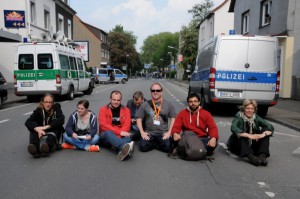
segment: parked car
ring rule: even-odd
[[[1,107],[3,102],[7,100],[7,90],[5,86],[7,83],[6,84],[6,80],[0,71],[0,109]]]

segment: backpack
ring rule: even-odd
[[[191,161],[203,160],[206,159],[207,150],[206,149],[202,141],[201,140],[195,133],[191,132],[184,132],[181,134],[181,138],[178,143],[178,153],[182,159],[183,159]]]

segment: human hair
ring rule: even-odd
[[[79,105],[83,105],[84,107],[84,108],[88,109],[89,107],[89,101],[87,100],[81,100],[77,103],[77,107]]]
[[[241,111],[244,112],[246,107],[251,104],[252,104],[254,108],[254,111],[256,114],[257,110],[257,102],[255,100],[251,99],[245,99],[243,102],[242,106],[240,108]]]
[[[189,99],[196,97],[198,100],[199,102],[200,100],[200,96],[196,93],[190,92],[192,93],[189,93],[187,97],[187,101],[188,103]]]
[[[50,93],[45,93],[42,97],[37,107],[43,109],[44,107],[43,103],[46,96],[47,98],[48,96],[52,98],[53,102],[54,105],[55,100],[54,96]]]
[[[137,91],[133,94],[133,98],[136,100],[140,99],[138,98],[144,99],[144,96],[142,92],[141,91]]]
[[[112,99],[112,95],[115,94],[120,94],[121,96],[121,100],[122,98],[122,93],[120,91],[116,90],[112,91],[110,95],[110,99]]]
[[[150,92],[152,88],[155,84],[156,85],[160,86],[160,87],[163,92],[163,88],[161,84],[157,82],[153,83],[150,87]]]

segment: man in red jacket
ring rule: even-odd
[[[175,142],[181,139],[181,132],[187,131],[191,131],[198,135],[198,136],[202,141],[206,147],[207,151],[207,155],[212,155],[214,150],[217,146],[217,141],[219,137],[217,127],[211,114],[207,111],[201,108],[200,103],[200,98],[198,94],[194,93],[190,93],[187,98],[188,107],[179,112],[176,118],[171,132],[173,136]]]
[[[131,121],[130,110],[125,106],[121,105],[122,95],[120,91],[112,91],[110,97],[110,103],[100,108],[98,117],[99,123],[100,140],[100,144],[107,147],[111,146],[117,149],[119,152],[117,157],[119,161],[122,161],[133,154],[134,150],[134,143],[131,139],[131,134],[129,133],[131,125]]]

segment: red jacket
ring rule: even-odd
[[[209,136],[210,137],[215,137],[217,140],[219,136],[217,127],[211,114],[207,111],[201,108],[196,113],[192,113],[187,109],[185,109],[179,112],[175,119],[175,121],[171,132],[173,136],[174,133],[179,133],[179,134],[183,131],[192,131],[198,135],[198,137],[205,137]],[[197,122],[197,116],[199,117]],[[198,121],[198,126],[197,124]]]
[[[121,125],[115,126],[116,125],[112,125],[112,112],[108,105],[106,105],[101,108],[100,108],[98,117],[99,125],[99,130],[100,134],[105,131],[111,131],[117,135],[118,137],[122,137],[120,135],[121,131],[130,132],[131,122],[130,110],[126,107],[121,105],[120,112],[120,121]]]

